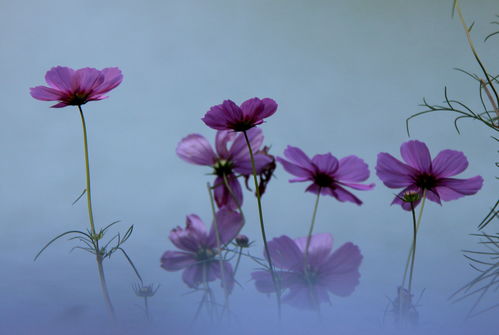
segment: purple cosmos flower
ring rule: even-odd
[[[225,260],[220,261],[219,249],[217,243],[215,226],[213,223],[209,232],[208,232],[205,225],[197,215],[192,214],[187,217],[185,229],[178,227],[171,230],[169,238],[174,245],[182,251],[166,251],[161,258],[161,267],[168,271],[174,271],[183,270],[182,280],[191,288],[197,288],[201,283],[213,281],[218,278],[222,280],[222,286],[230,292],[234,286],[233,270],[231,264]],[[223,209],[216,213],[216,221],[218,229],[221,247],[227,244],[238,234],[244,223],[241,215],[235,212]],[[223,269],[219,266],[222,264]]]
[[[213,129],[222,130],[245,131],[253,127],[262,123],[264,119],[274,114],[277,108],[277,103],[273,100],[269,98],[260,99],[255,97],[244,102],[239,107],[232,100],[225,100],[222,104],[211,107],[202,119],[205,124]]]
[[[368,165],[361,159],[353,155],[345,157],[339,160],[330,153],[316,155],[311,159],[300,149],[289,145],[284,152],[286,159],[279,157],[277,159],[283,166],[286,171],[298,177],[288,181],[293,182],[301,182],[310,181],[313,183],[305,190],[318,195],[319,190],[322,195],[329,195],[334,197],[341,202],[352,202],[358,205],[362,205],[362,201],[353,194],[345,189],[344,186],[359,190],[371,190],[375,184],[364,185],[359,183],[365,181],[369,176]]]
[[[448,201],[457,199],[467,195],[475,194],[482,187],[483,179],[480,175],[467,179],[448,178],[463,172],[468,167],[468,160],[462,152],[451,150],[443,150],[432,160],[428,149],[425,143],[416,140],[412,140],[402,144],[400,149],[401,155],[405,163],[398,160],[388,153],[379,153],[378,156],[376,170],[378,176],[388,188],[404,188],[395,198],[392,203],[400,204],[406,210],[411,210],[411,203],[402,200],[405,194],[409,191],[414,191],[419,193],[419,199],[412,204],[416,207],[425,192],[427,199],[441,204],[441,200]]]
[[[94,68],[85,68],[74,70],[68,67],[57,66],[46,72],[45,79],[49,86],[39,86],[29,89],[33,98],[45,101],[58,101],[60,102],[50,107],[59,108],[71,105],[81,106],[89,101],[101,100],[108,97],[104,95],[119,85],[122,81],[123,77],[121,71],[116,67],[110,68],[106,68],[100,71]]]
[[[252,174],[252,167],[248,148],[245,141],[244,134],[239,134],[229,131],[218,131],[215,140],[215,152],[212,148],[206,138],[198,134],[191,134],[181,140],[178,145],[176,151],[178,156],[187,162],[199,165],[204,165],[213,167],[216,178],[214,184],[215,200],[219,208],[226,206],[230,209],[236,209],[242,205],[243,198],[241,186],[235,173],[243,175],[248,175]],[[264,139],[263,132],[257,128],[248,130],[247,134],[253,151],[257,152],[262,144]],[[254,155],[257,172],[258,174],[273,160],[269,156],[263,153],[258,153]],[[224,180],[224,175],[227,180],[230,190],[226,186]],[[229,142],[233,143],[228,147]]]
[[[332,236],[328,234],[316,234],[312,236],[306,259],[305,258],[305,249],[307,241],[307,236],[293,240],[287,236],[275,238],[267,244],[274,266],[280,270],[276,272],[280,282],[281,289],[286,291],[281,300],[298,308],[315,309],[323,302],[329,302],[329,294],[345,297],[352,294],[359,282],[360,274],[358,269],[363,258],[358,247],[352,243],[346,243],[332,253]],[[252,273],[257,290],[263,293],[271,293],[276,291],[269,271],[257,271]]]

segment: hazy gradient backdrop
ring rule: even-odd
[[[151,304],[154,323],[148,326],[130,285],[137,281],[125,260],[115,255],[105,264],[110,290],[123,328],[117,334],[140,333],[142,328],[168,335],[201,331],[191,324],[199,294],[182,295],[190,290],[182,283],[180,273],[169,273],[158,267],[161,254],[172,246],[167,237],[170,229],[183,223],[187,214],[196,213],[209,222],[211,214],[206,187],[210,168],[190,165],[176,157],[175,148],[181,138],[196,131],[213,140],[215,133],[199,120],[210,107],[229,98],[239,103],[251,97],[272,97],[279,105],[278,111],[262,127],[273,154],[281,155],[288,144],[302,147],[308,154],[331,152],[338,158],[355,153],[369,164],[374,191],[356,192],[365,203],[361,207],[322,197],[315,232],[332,232],[336,247],[349,240],[360,246],[363,256],[361,284],[350,298],[332,297],[332,307],[324,306],[320,323],[314,314],[285,307],[283,323],[289,333],[330,333],[334,328],[340,334],[382,333],[381,322],[389,297],[393,298],[400,282],[411,237],[411,217],[397,206],[389,207],[395,191],[385,188],[374,172],[377,153],[384,151],[399,157],[399,145],[408,139],[405,129],[405,118],[423,109],[417,106],[423,97],[440,104],[446,85],[450,95],[480,109],[477,84],[452,68],[458,67],[479,73],[457,18],[451,19],[451,0],[364,0],[140,1],[0,0],[0,136],[1,144],[0,177],[0,269],[0,334],[53,334],[56,328],[65,333],[111,334],[100,328],[107,318],[98,282],[94,258],[78,250],[68,253],[74,243],[63,239],[48,249],[36,263],[32,257],[51,237],[70,229],[87,229],[86,202],[70,205],[84,188],[84,169],[80,120],[76,108],[50,109],[47,103],[31,99],[28,88],[44,84],[44,73],[54,65],[100,68],[117,65],[124,73],[124,81],[106,100],[83,105],[87,118],[93,185],[94,213],[98,227],[119,219],[122,231],[131,224],[136,228],[126,247],[147,282],[162,284]],[[472,300],[453,305],[446,301],[450,294],[475,276],[460,250],[477,248],[477,240],[470,236],[497,196],[496,146],[488,129],[474,121],[462,121],[462,135],[456,134],[450,113],[417,118],[412,124],[412,137],[426,142],[434,156],[442,149],[463,150],[471,163],[462,177],[483,176],[485,183],[478,195],[439,205],[428,203],[419,236],[415,281],[416,292],[426,289],[420,308],[422,330],[439,334],[452,327],[467,335],[470,329],[498,329],[497,310],[463,324]],[[304,192],[305,184],[288,184],[289,175],[279,166],[262,202],[269,237],[306,235],[315,196]],[[274,300],[256,292],[248,274],[257,266],[246,260],[238,276],[239,284],[231,299],[235,316],[231,325],[222,327],[229,333],[262,334],[277,324]],[[485,43],[481,41],[498,27],[488,23],[499,13],[497,0],[462,1],[462,9],[469,23],[476,21],[472,34],[482,58],[492,73],[498,73],[499,36]],[[243,232],[256,242],[251,252],[260,256],[262,247],[256,213],[256,200],[245,192],[246,225]]]

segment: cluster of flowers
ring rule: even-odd
[[[177,147],[177,155],[189,163],[211,167],[215,178],[212,188],[217,209],[210,231],[196,214],[188,215],[185,226],[172,229],[168,238],[180,251],[166,251],[161,259],[161,266],[168,271],[183,270],[182,279],[191,289],[218,279],[226,292],[230,293],[234,286],[234,271],[230,262],[221,255],[231,242],[242,248],[250,246],[248,238],[239,234],[244,225],[244,217],[242,213],[243,195],[240,178],[247,179],[254,174],[257,198],[263,194],[276,168],[276,160],[289,173],[295,176],[290,182],[310,182],[305,191],[318,195],[329,195],[340,201],[361,205],[362,201],[348,189],[363,191],[374,189],[374,184],[363,184],[370,176],[368,165],[360,158],[354,155],[338,159],[330,153],[316,155],[311,158],[297,147],[289,146],[284,150],[284,157],[274,157],[269,152],[269,147],[263,145],[264,138],[262,130],[256,127],[277,111],[277,103],[271,99],[252,98],[238,106],[231,99],[212,107],[202,119],[206,125],[216,130],[214,149],[205,137],[196,133],[182,139]],[[362,257],[359,247],[349,242],[332,251],[332,236],[328,234],[312,234],[313,224],[308,236],[294,239],[284,235],[271,240],[264,255],[269,262],[269,268],[251,273],[257,289],[264,293],[284,293],[282,301],[302,308],[314,308],[329,300],[329,293],[340,296],[350,296],[359,282]],[[468,163],[462,151],[443,150],[432,160],[428,147],[422,142],[413,140],[402,144],[400,151],[403,162],[387,153],[379,153],[375,172],[387,187],[401,190],[391,203],[400,205],[406,210],[413,210],[423,198],[439,203],[474,194],[482,187],[483,179],[479,176],[467,179],[450,178],[466,170]],[[46,101],[59,101],[53,107],[80,106],[89,101],[105,99],[105,94],[121,83],[122,75],[118,68],[108,68],[101,71],[90,68],[75,70],[60,66],[52,69],[45,75],[49,87],[39,86],[31,89],[32,97]]]

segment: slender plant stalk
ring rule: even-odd
[[[219,263],[221,274],[224,292],[224,307],[222,313],[222,317],[225,310],[229,308],[228,290],[227,286],[227,282],[225,279],[225,273],[223,265],[222,254],[222,248],[220,238],[220,233],[218,227],[218,222],[216,216],[216,211],[212,192],[210,184],[208,182],[207,189],[209,194],[210,202],[213,218],[213,223],[215,230],[215,234],[218,252],[219,258]]]
[[[307,237],[306,245],[305,250],[305,264],[306,266],[307,261],[310,244],[311,243],[312,233],[314,228],[318,205],[320,197],[321,188],[320,186],[318,192],[314,206],[312,218],[311,223]]]
[[[411,266],[410,271],[408,289],[410,295],[411,293],[413,276],[414,264],[415,260],[416,248],[417,228],[416,227],[417,223],[416,222],[416,217],[413,202],[411,202],[411,210],[413,221],[413,244],[412,253]]]
[[[240,213],[244,219],[244,214],[241,205],[235,195],[228,181],[227,176],[226,174],[223,174],[223,178],[224,184],[227,189],[229,192],[229,194],[236,204]]]
[[[497,102],[499,105],[499,96],[491,80],[490,76],[486,70],[485,67],[480,59],[472,41],[470,33],[470,27],[468,27],[466,23],[459,4],[458,0],[454,0],[454,8],[457,10],[459,18],[463,27],[465,31],[468,43],[471,50],[475,58],[483,72],[485,77],[495,96]]]
[[[240,262],[242,254],[243,247],[239,247],[239,250],[237,259],[236,264],[234,270],[234,277],[238,269]]]
[[[276,295],[278,308],[278,313],[280,319],[281,317],[281,297],[280,286],[277,281],[268,247],[263,218],[263,213],[261,203],[261,196],[259,186],[258,188],[257,174],[253,152],[248,136],[246,131],[243,131],[244,136],[247,144],[250,156],[256,193],[258,208],[261,232],[264,245],[265,253],[267,257],[268,262],[271,275],[274,287],[276,291]]]
[[[111,315],[114,320],[116,317],[113,305],[111,301],[109,293],[106,282],[103,266],[103,259],[101,251],[99,247],[99,240],[100,236],[97,235],[95,228],[92,207],[91,196],[90,173],[89,163],[88,144],[86,125],[84,115],[82,109],[79,104],[78,107],[81,118],[83,132],[84,148],[85,161],[86,181],[86,189],[88,213],[89,217],[90,227],[91,236],[95,250],[96,259],[101,287],[105,302]]]
[[[412,243],[410,248],[405,267],[402,284],[401,286],[404,287],[411,258],[414,252],[413,250],[415,247],[414,243]],[[416,234],[419,230],[419,229],[421,222],[424,207],[426,198],[426,189],[423,193],[420,209],[416,226]]]

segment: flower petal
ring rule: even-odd
[[[46,73],[45,78],[46,82],[52,87],[60,90],[66,92],[70,92],[72,87],[72,78],[74,74],[74,70],[68,67],[57,66],[54,67]]]
[[[377,157],[377,164],[375,168],[377,176],[381,179],[386,186],[390,188],[397,188],[406,187],[413,184],[414,182],[413,176],[417,175],[417,170],[401,162],[388,153],[379,153]]]
[[[452,150],[443,150],[433,159],[432,164],[432,172],[434,176],[438,178],[449,177],[456,175],[464,171],[468,166],[468,162],[463,152]]]
[[[103,82],[98,86],[94,88],[94,94],[103,94],[110,91],[116,87],[122,82],[123,78],[122,72],[119,68],[115,67],[108,68],[104,68],[101,72],[104,78]]]
[[[320,269],[319,276],[320,283],[325,286],[334,294],[340,296],[348,296],[354,291],[359,282],[360,274],[358,270],[363,258],[358,247],[349,241],[343,245],[333,253]]]
[[[58,90],[56,89],[43,86],[38,86],[36,87],[30,88],[30,93],[33,98],[44,101],[55,101],[60,100],[60,98],[64,96],[64,94]]]
[[[312,162],[316,167],[316,172],[320,172],[332,176],[330,177],[334,177],[335,173],[339,167],[339,163],[337,159],[331,153],[328,153],[324,154],[320,154],[316,155],[312,158]]]
[[[188,286],[192,288],[196,288],[205,281],[208,282],[213,281],[217,278],[214,269],[210,266],[213,264],[202,263],[198,263],[192,265],[185,269],[182,275],[182,279]]]
[[[216,160],[216,156],[210,144],[205,137],[199,134],[190,134],[182,139],[178,144],[176,150],[177,155],[182,159],[190,163],[200,165],[212,166]]]
[[[232,131],[226,130],[220,130],[216,132],[215,141],[215,145],[216,151],[219,157],[223,159],[229,159],[229,151],[227,147],[228,142],[232,141],[236,137],[236,133]]]
[[[302,150],[297,147],[295,147],[288,145],[286,149],[284,151],[284,156],[292,163],[299,166],[304,169],[312,172],[315,171],[315,167],[310,159]]]
[[[232,161],[236,161],[241,160],[249,161],[250,159],[248,147],[243,133],[240,133],[235,139],[232,145],[229,150],[229,153]],[[262,144],[264,139],[263,131],[258,128],[251,128],[246,131],[253,153],[257,152]]]
[[[161,258],[161,267],[168,271],[176,271],[187,267],[197,262],[195,256],[195,254],[191,253],[182,252],[176,251],[166,251]]]
[[[255,285],[257,290],[262,293],[272,293],[276,291],[275,286],[274,286],[271,274],[269,271],[265,271],[261,270],[263,271],[256,271],[251,273],[251,278],[255,281]]]
[[[472,195],[478,192],[481,188],[483,184],[483,178],[480,176],[476,176],[471,178],[467,179],[443,178],[439,180],[439,185],[436,189],[442,200],[447,201],[453,200],[457,199],[466,195]]]
[[[429,173],[431,170],[431,156],[428,148],[425,143],[416,140],[412,140],[406,142],[401,145],[400,152],[402,157],[408,165],[416,169],[421,172]]]
[[[78,93],[91,94],[95,88],[104,82],[104,75],[98,70],[94,68],[90,68],[86,67],[88,68],[84,68],[76,70],[72,77],[71,91],[74,93]]]
[[[242,159],[235,161],[233,161],[234,165],[234,171],[241,174],[246,175],[252,175],[253,171],[252,164],[249,155],[248,155],[247,159]],[[254,160],[256,172],[258,174],[262,172],[269,164],[273,162],[273,158],[265,154],[260,153],[254,155]],[[257,129],[256,127],[251,129]]]
[[[278,105],[273,99],[269,98],[265,98],[261,100],[264,106],[263,110],[260,112],[259,117],[260,119],[266,118],[272,115],[276,112]]]
[[[210,127],[219,130],[232,130],[231,126],[239,121],[243,119],[243,114],[241,110],[233,101],[229,100],[225,100],[222,104],[211,107],[209,111],[205,115],[202,119],[203,122]]]
[[[231,293],[235,283],[233,268],[229,262],[225,261],[222,262],[222,268],[219,261],[213,261],[210,265],[210,267],[213,272],[215,276],[221,280],[221,287],[225,289],[227,294]]]
[[[287,294],[283,295],[282,302],[290,305],[294,307],[299,309],[318,310],[321,303],[328,303],[330,302],[327,290],[323,287],[319,285],[315,284],[307,285],[305,282],[300,285],[295,286],[290,288]]]
[[[331,234],[327,233],[322,233],[320,234],[316,234],[311,236],[310,242],[308,250],[308,255],[307,259],[309,264],[313,267],[318,267],[321,263],[325,262],[330,253],[332,249],[333,241]],[[306,245],[307,243],[308,237],[302,237],[294,240],[302,253],[305,254]]]
[[[272,239],[268,244],[269,253],[270,253],[273,265],[279,268],[290,270],[303,268],[304,264],[303,254],[300,250],[296,242],[287,236],[283,235],[283,236],[276,238]],[[264,250],[265,257],[266,255]]]
[[[337,185],[333,188],[324,188],[325,191],[330,191],[330,195],[331,195],[341,202],[351,202],[361,206],[362,202],[362,201],[353,194],[342,187],[338,185]]]
[[[244,224],[244,220],[241,214],[226,208],[223,208],[216,213],[215,219],[211,227],[208,239],[208,246],[212,248],[218,248],[217,242],[216,229],[217,228],[219,236],[221,247],[229,243],[239,233],[242,228]]]
[[[229,188],[226,187],[223,177],[216,177],[214,184],[214,195],[215,201],[218,207],[221,208],[225,206],[229,209],[235,210],[242,206],[243,202],[243,196],[241,186],[236,176],[232,174],[226,176]]]
[[[355,155],[351,155],[343,158],[339,160],[339,166],[335,174],[335,179],[344,182],[360,182],[364,181],[368,178],[370,173],[367,164],[361,159]]]
[[[362,190],[362,191],[374,189],[375,185],[374,183],[368,184],[361,184],[345,182],[339,182],[338,184],[352,188],[356,190]]]

